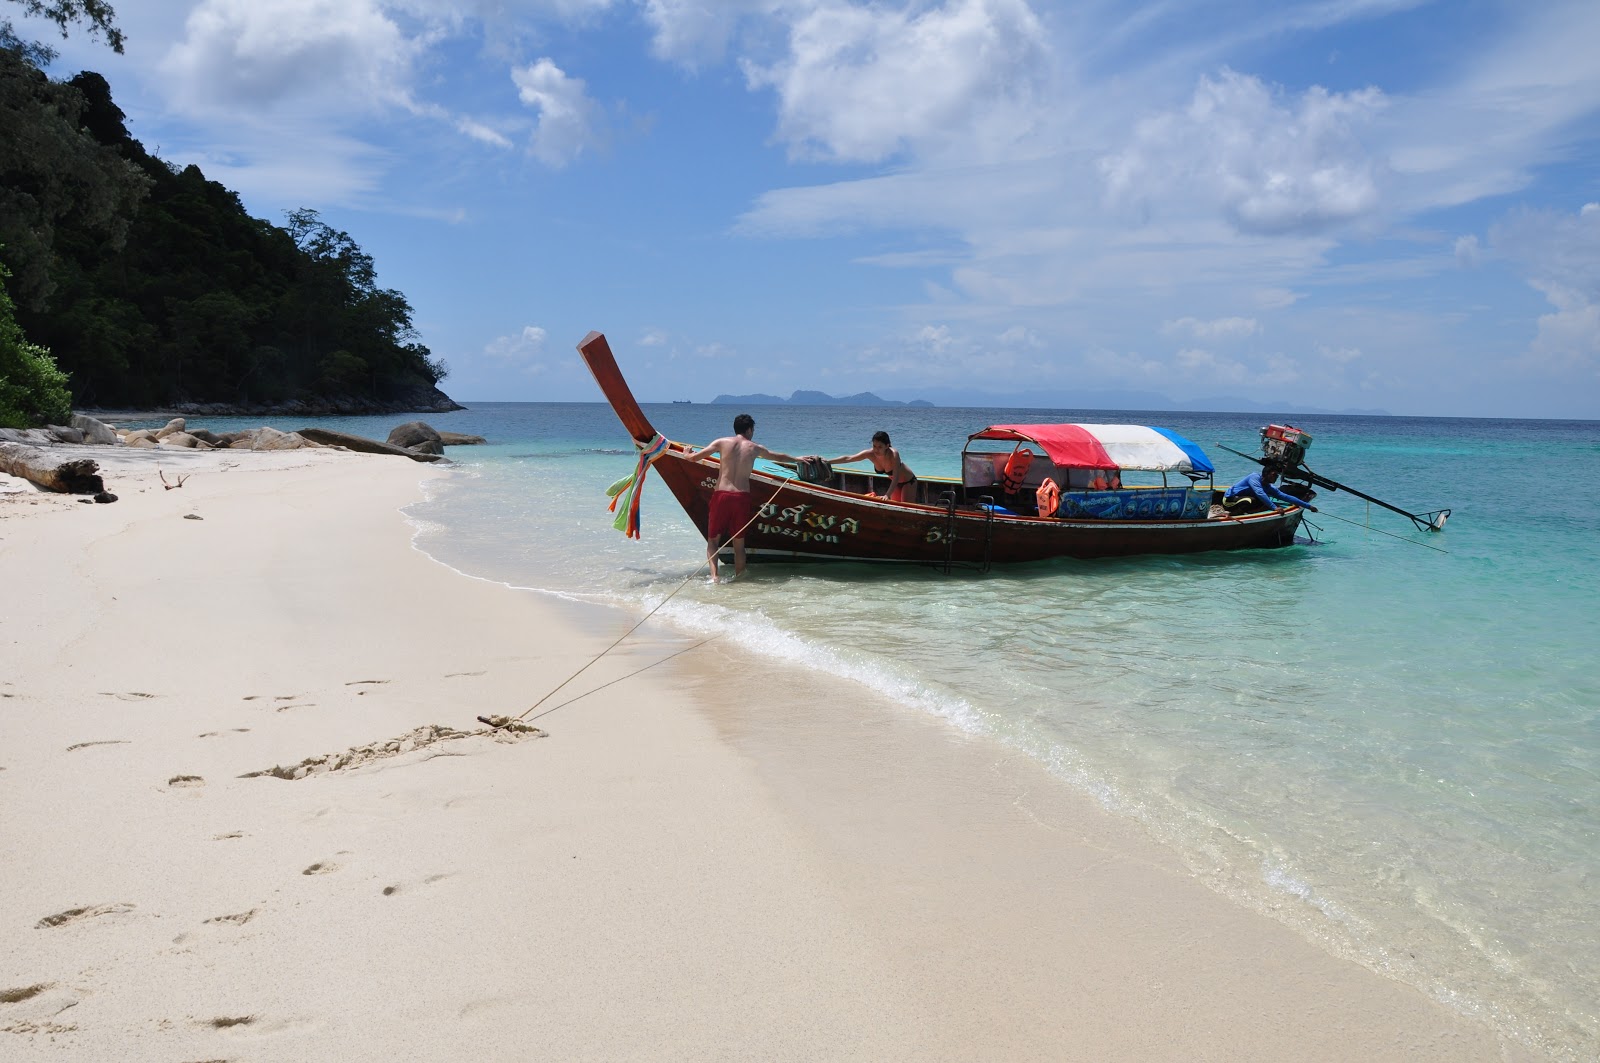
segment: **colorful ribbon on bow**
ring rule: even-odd
[[[668,447],[668,440],[657,433],[647,444],[634,443],[639,450],[638,461],[635,471],[613,483],[607,490],[607,494],[612,500],[608,509],[617,514],[612,526],[634,539],[640,538],[640,504],[643,482],[649,467],[665,453]]]

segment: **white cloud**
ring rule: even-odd
[[[1489,231],[1494,249],[1522,265],[1527,274],[1528,283],[1546,297],[1556,312],[1539,317],[1536,334],[1523,359],[1528,366],[1559,373],[1576,369],[1588,372],[1600,369],[1600,210],[1587,203],[1575,215],[1544,211],[1517,211]]]
[[[1219,212],[1241,232],[1260,234],[1312,233],[1362,217],[1378,206],[1380,164],[1371,158],[1358,133],[1386,103],[1383,94],[1373,87],[1352,93],[1333,93],[1315,86],[1295,100],[1285,100],[1257,78],[1225,69],[1216,78],[1202,77],[1188,106],[1140,121],[1128,148],[1103,158],[1100,165],[1111,202],[1151,216],[1192,211],[1191,196]]]
[[[786,7],[784,0],[641,0],[644,17],[653,28],[652,49],[656,57],[691,68],[718,61],[723,57],[740,21],[752,15],[775,13]]]
[[[1004,346],[1012,347],[1041,348],[1044,344],[1035,331],[1024,326],[1018,325],[1007,329],[996,337],[996,342]]]
[[[1556,371],[1583,369],[1593,373],[1600,368],[1600,304],[1591,293],[1583,293],[1558,284],[1535,279],[1530,281],[1533,287],[1541,291],[1555,308],[1555,313],[1540,316],[1537,323],[1537,333],[1527,352],[1527,359],[1534,364]]]
[[[585,149],[598,144],[600,135],[597,126],[600,115],[599,106],[587,96],[585,81],[567,76],[550,58],[542,58],[529,66],[513,69],[511,77],[518,87],[520,100],[538,112],[537,124],[530,142],[530,152],[549,167],[560,168],[577,158]]]
[[[1236,360],[1219,356],[1208,350],[1197,348],[1179,349],[1175,357],[1175,365],[1181,374],[1213,383],[1239,384],[1252,380],[1252,375],[1244,364]]]
[[[1008,139],[1029,123],[1048,70],[1049,57],[1041,24],[1025,0],[951,0],[938,6],[901,8],[821,2],[796,13],[789,27],[789,54],[766,67],[747,59],[743,65],[751,88],[772,87],[779,97],[779,135],[794,156],[836,161],[877,162],[912,148],[933,148],[953,140],[969,145],[987,138]]]
[[[1255,318],[1229,317],[1207,320],[1201,320],[1191,317],[1184,317],[1164,324],[1161,331],[1166,335],[1186,335],[1205,340],[1245,338],[1256,334],[1261,330]]]
[[[168,51],[160,67],[170,80],[176,104],[193,111],[237,110],[295,104],[314,107],[321,112],[353,112],[408,101],[414,63],[425,44],[406,35],[375,0],[204,0],[189,14],[184,37]]]
[[[1480,244],[1477,236],[1468,234],[1458,238],[1454,245],[1454,253],[1457,264],[1468,268],[1477,266],[1481,259],[1481,253]]]
[[[497,337],[485,346],[484,353],[490,359],[503,365],[520,369],[527,374],[537,374],[548,367],[542,362],[547,333],[544,328],[536,326],[525,326],[517,335]]]

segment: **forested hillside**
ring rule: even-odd
[[[350,236],[325,224],[314,209],[296,210],[282,227],[248,215],[237,195],[192,166],[177,168],[149,153],[128,132],[105,79],[91,72],[58,82],[42,73],[50,50],[19,39],[0,21],[0,255],[18,326],[29,343],[48,348],[65,373],[75,406],[133,408],[204,404],[262,407],[292,403],[312,411],[433,410],[459,408],[435,387],[448,371],[417,339],[410,305],[400,292],[377,287],[374,262]]]

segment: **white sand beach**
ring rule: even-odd
[[[1020,755],[883,700],[850,682],[784,670],[712,642],[630,676],[694,641],[652,621],[541,707],[544,738],[486,735],[477,715],[521,713],[614,641],[638,619],[462,576],[415,550],[402,511],[441,470],[395,458],[313,450],[272,453],[95,450],[118,503],[100,506],[26,489],[0,492],[0,1052],[4,1060],[253,1061],[300,1060],[1495,1060],[1535,1058],[1419,991],[1342,958],[1211,891],[1173,855]],[[360,756],[292,778],[306,759],[355,749]]]

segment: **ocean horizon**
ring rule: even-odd
[[[634,467],[634,448],[609,407],[601,403],[486,403],[422,418],[438,429],[486,436],[486,446],[450,448],[453,469],[408,511],[420,550],[465,574],[641,615],[673,596],[654,616],[692,638],[716,634],[776,663],[848,678],[962,731],[1019,751],[1174,849],[1211,888],[1282,922],[1334,952],[1405,982],[1558,1059],[1600,1055],[1600,934],[1592,915],[1600,866],[1600,681],[1587,663],[1600,639],[1600,498],[1571,488],[1600,450],[1600,421],[1296,414],[1292,422],[1314,436],[1307,463],[1321,474],[1407,509],[1454,511],[1439,535],[1342,492],[1321,492],[1296,545],[1276,550],[1044,563],[947,574],[917,566],[753,564],[745,579],[713,586],[700,570],[705,543],[656,476],[646,480],[640,541],[614,532],[604,489]],[[1224,487],[1254,467],[1221,448],[1256,453],[1263,413],[767,405],[754,409],[757,441],[794,454],[859,450],[882,428],[920,476],[957,475],[965,436],[993,422],[1114,421],[1169,426],[1205,448]],[[676,402],[644,405],[660,432],[700,444],[729,432],[734,406]],[[318,425],[380,439],[413,415],[313,419]],[[224,432],[251,419],[190,417],[191,424]]]

